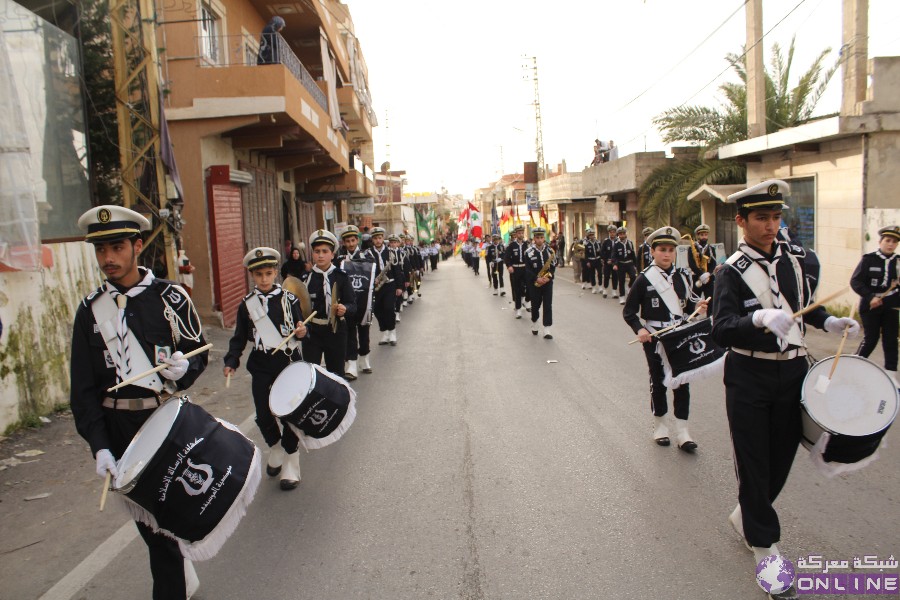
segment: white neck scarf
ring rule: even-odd
[[[128,327],[125,310],[129,296],[133,298],[140,294],[152,283],[155,278],[151,270],[139,267],[139,272],[143,271],[144,275],[141,281],[133,287],[127,290],[124,294],[118,291],[113,284],[108,281],[105,282],[105,289],[116,302],[118,309],[116,328],[117,332],[118,344],[116,366],[117,382],[125,381],[131,374],[131,351],[127,339]]]
[[[325,301],[326,318],[330,317],[332,298],[331,288],[329,276],[336,268],[334,265],[331,265],[328,270],[324,271],[313,265],[313,271],[322,274],[323,278],[324,295]]]
[[[782,254],[781,245],[776,243],[774,254],[771,261],[758,252],[757,250],[745,242],[741,242],[738,247],[744,254],[752,259],[765,269],[769,276],[769,282],[773,305],[774,308],[783,310],[784,306],[784,302],[780,292],[780,288],[777,276],[777,263]],[[787,349],[788,344],[787,340],[777,338],[779,350],[783,352]]]
[[[884,255],[879,249],[876,253],[877,256],[884,260],[884,269],[882,281],[882,287],[889,287],[888,280],[889,282],[889,267],[890,263],[896,256],[893,254],[889,256]]]
[[[267,293],[261,292],[258,288],[254,288],[254,292],[256,296],[259,300],[263,307],[266,313],[268,314],[268,304],[269,298],[277,296],[281,293],[282,289],[280,285],[274,284],[273,288]]]

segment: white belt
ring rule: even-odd
[[[678,324],[682,321],[678,320],[674,320],[666,322],[648,320],[645,325],[652,327],[656,329],[660,329]]]
[[[169,393],[164,396],[147,398],[125,399],[116,399],[109,397],[105,397],[102,402],[103,407],[120,410],[125,410],[136,411],[154,409],[161,405],[167,399],[172,396]]]
[[[317,325],[329,325],[330,323],[329,319],[325,319],[313,318],[310,321],[310,322]]]
[[[755,358],[759,358],[767,360],[784,361],[808,355],[806,349],[802,348],[791,350],[784,352],[771,352],[753,351],[740,348],[731,347],[731,351],[736,353]]]

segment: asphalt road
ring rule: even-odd
[[[554,285],[554,340],[531,336],[528,319],[515,320],[510,297],[496,297],[456,259],[429,275],[417,303],[403,314],[397,347],[375,346],[372,361],[376,372],[353,383],[359,397],[357,422],[338,444],[301,456],[302,482],[292,493],[279,490],[276,479],[265,479],[245,519],[217,557],[196,565],[202,586],[195,599],[384,599],[431,598],[494,599],[555,598],[677,599],[764,598],[753,578],[753,560],[725,520],[737,501],[721,381],[708,380],[692,385],[691,429],[701,448],[694,455],[652,444],[646,363],[640,348],[625,344],[633,336],[622,320],[619,303],[581,292],[566,268]],[[97,480],[91,479],[93,464],[75,437],[79,472],[70,485],[75,512],[46,525],[31,524],[35,514],[55,515],[65,506],[23,508],[20,496],[38,488],[10,486],[8,470],[0,508],[0,534],[19,532],[20,539],[2,544],[3,551],[43,532],[43,543],[2,557],[0,598],[38,598],[55,584],[85,575],[85,585],[66,592],[62,584],[45,597],[99,600],[148,597],[151,583],[145,547],[139,540],[127,542],[132,528],[120,513],[95,514]],[[890,444],[867,470],[829,480],[815,471],[801,447],[790,479],[777,504],[783,527],[781,550],[790,558],[815,554],[842,560],[867,554],[900,556],[898,450]],[[244,424],[254,442],[262,442],[249,417],[249,379],[243,369],[227,391],[221,388],[220,352],[195,388],[198,400],[213,414]],[[838,338],[815,334],[810,338],[825,354]],[[85,560],[105,539],[113,551],[98,551]],[[107,538],[116,532],[124,540],[118,547]],[[47,571],[40,577],[30,571],[40,566]],[[57,555],[49,568],[40,560]]]

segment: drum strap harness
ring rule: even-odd
[[[681,321],[684,317],[683,310],[674,287],[672,280],[676,273],[666,274],[662,269],[653,262],[649,268],[643,272],[645,276],[666,305],[673,319]],[[690,285],[685,281],[686,289],[690,289]],[[684,279],[684,275],[682,271],[679,275]]]
[[[738,250],[725,262],[737,270],[763,308],[778,308],[793,317],[793,312],[788,303],[783,300],[776,274],[776,267],[779,259],[785,254],[791,262],[796,278],[798,298],[798,310],[804,306],[804,277],[798,260],[789,252],[782,253],[781,245],[777,244],[772,262],[767,260],[742,240]],[[784,352],[789,344],[803,348],[804,342],[799,323],[794,322],[786,340],[778,339],[779,351]],[[755,264],[757,268],[751,268]]]
[[[281,291],[281,287],[276,285],[272,291],[266,294],[256,290],[244,300],[249,315],[254,324],[255,330],[255,348],[264,351],[278,346],[282,341],[283,337],[273,323],[268,314],[268,299],[281,294],[282,304],[284,308],[286,297]],[[289,302],[284,311],[285,325],[289,319],[293,325]]]
[[[125,309],[127,298],[136,296],[145,290],[154,279],[152,272],[148,270],[143,280],[136,286],[122,294],[107,281],[104,291],[96,296],[91,305],[93,315],[110,357],[116,368],[117,381],[123,381],[133,374],[145,372],[154,369],[151,361],[127,324]],[[163,391],[163,383],[156,373],[137,381],[134,385],[156,392]],[[132,353],[132,348],[137,349]]]

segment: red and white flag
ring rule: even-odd
[[[472,232],[472,236],[478,238],[482,238],[483,234],[482,221],[480,213],[476,207],[470,202],[468,204],[468,215],[469,228]]]

